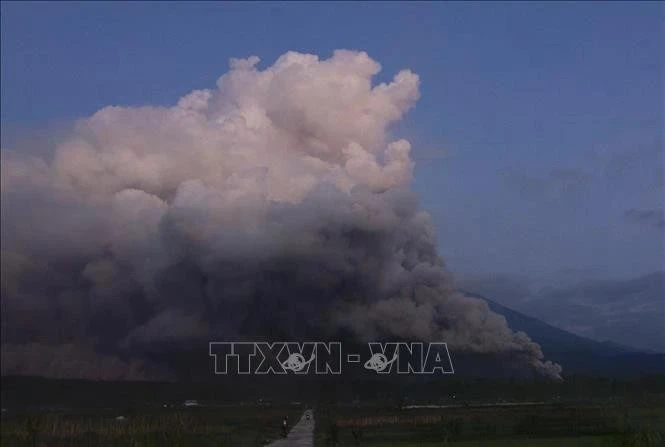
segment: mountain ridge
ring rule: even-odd
[[[547,323],[539,319],[502,305],[484,296],[463,290],[459,291],[466,296],[484,300],[493,311],[503,316],[513,330],[525,332],[536,342],[540,345],[546,359],[559,363],[564,368],[564,374],[581,374],[596,375],[606,377],[633,377],[646,374],[656,374],[665,373],[665,353],[649,352],[625,346],[612,342],[601,342],[575,334]]]

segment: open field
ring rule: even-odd
[[[430,447],[452,445],[462,447],[541,447],[570,446],[589,447],[612,446],[664,446],[665,412],[663,407],[642,406],[624,407],[590,406],[517,405],[509,407],[477,407],[401,410],[367,406],[362,408],[342,407],[319,407],[315,441],[315,446]],[[116,420],[118,411],[98,410],[92,412],[3,413],[1,446],[157,446],[261,446],[272,440],[280,438],[280,421],[286,414],[293,423],[298,420],[302,409],[296,406],[284,407],[238,405],[231,407],[221,407],[142,410],[136,413],[125,413],[126,420]]]
[[[590,378],[572,378],[562,383],[518,381],[450,381],[405,385],[399,382],[371,383],[324,381],[319,386],[306,386],[304,381],[284,381],[270,387],[261,387],[258,378],[247,384],[240,380],[206,384],[116,383],[50,380],[4,377],[2,386],[2,425],[0,443],[3,447],[126,446],[180,446],[251,447],[263,445],[281,436],[281,420],[285,415],[295,424],[307,406],[314,408],[315,446],[428,447],[451,445],[471,447],[664,446],[665,418],[665,377],[653,377],[630,381],[612,381]],[[184,408],[183,401],[197,398],[202,407]],[[361,389],[366,395],[348,398]],[[121,414],[125,420],[115,420]]]
[[[134,413],[121,413],[109,410],[90,412],[63,412],[3,414],[0,444],[4,447],[22,446],[39,447],[91,446],[136,447],[170,447],[209,446],[248,447],[261,446],[271,440],[279,438],[281,434],[280,424],[283,417],[288,416],[290,421],[297,421],[303,411],[296,407],[235,406],[222,408],[189,408],[144,410]],[[125,416],[126,420],[115,420],[119,414]]]
[[[585,436],[575,437],[541,438],[517,439],[460,441],[444,443],[440,442],[393,442],[374,444],[363,444],[375,447],[439,447],[443,445],[449,445],[459,447],[559,447],[563,446],[568,447],[600,447],[650,445],[658,446],[663,444],[633,442],[631,437],[621,436]]]
[[[665,405],[646,404],[642,405],[619,403],[612,405],[555,405],[551,404],[500,406],[465,406],[454,408],[424,408],[405,410],[374,408],[328,408],[320,410],[316,442],[317,447],[337,445],[383,447],[430,447],[448,445],[471,447],[554,446],[665,446]]]

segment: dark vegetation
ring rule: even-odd
[[[575,445],[578,440],[586,440],[579,445],[607,445],[662,446],[665,441],[665,407],[637,403],[633,406],[615,405],[591,405],[551,404],[497,407],[466,406],[455,408],[430,408],[403,410],[384,408],[346,408],[332,406],[319,410],[319,421],[316,439],[316,446],[398,446],[471,445],[537,445]]]
[[[2,417],[1,446],[58,447],[73,446],[130,447],[187,447],[191,446],[240,447],[262,446],[269,441],[280,437],[280,422],[284,416],[296,421],[302,411],[296,406],[284,407],[250,405],[244,406],[188,408],[181,407],[162,409],[148,408],[116,410],[108,409],[92,411],[52,409],[45,412],[5,412]],[[125,419],[116,419],[120,414]]]
[[[463,380],[448,378],[435,380],[395,379],[355,381],[320,376],[317,380],[289,377],[250,378],[228,377],[216,383],[124,383],[6,377],[2,381],[2,446],[257,446],[279,437],[281,419],[286,415],[295,423],[306,406],[315,407],[316,446],[439,446],[444,445],[523,446],[662,446],[665,427],[665,376],[652,376],[628,381],[586,377],[572,377],[561,383],[532,380]],[[203,406],[196,408],[184,408],[183,401],[196,398]],[[446,408],[417,408],[422,405],[441,406]]]

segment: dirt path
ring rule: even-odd
[[[313,447],[314,425],[314,418],[312,410],[306,410],[301,417],[298,423],[294,425],[286,438],[275,441],[268,445],[267,447]],[[309,419],[306,418],[309,414]]]

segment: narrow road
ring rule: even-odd
[[[275,441],[268,445],[267,447],[313,447],[314,423],[314,419],[312,410],[306,410],[301,417],[298,423],[294,425],[286,438]],[[307,417],[309,414],[309,420]]]

